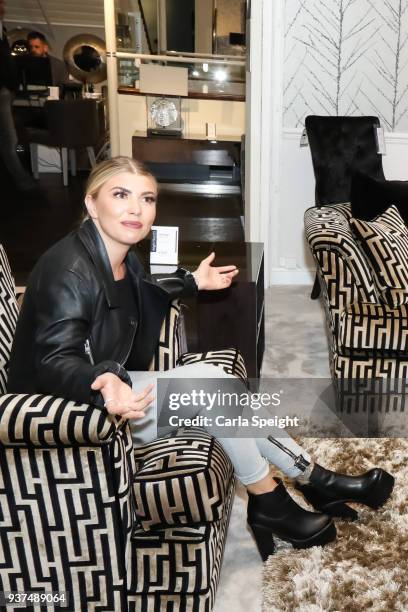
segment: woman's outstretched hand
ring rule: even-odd
[[[199,290],[215,290],[224,289],[230,286],[233,279],[239,272],[235,265],[219,266],[211,266],[211,264],[215,258],[215,254],[213,251],[208,257],[202,260],[197,269],[193,273],[195,279]]]
[[[91,386],[94,391],[100,391],[104,399],[104,404],[108,413],[117,415],[123,418],[129,419],[145,417],[145,411],[153,401],[155,397],[151,393],[154,386],[153,384],[147,386],[142,392],[137,394],[133,392],[130,386],[122,381],[119,377],[112,373],[106,373],[97,376]]]

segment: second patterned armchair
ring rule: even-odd
[[[342,398],[355,400],[355,396],[359,395],[359,402],[375,402],[383,411],[403,407],[408,390],[408,309],[405,304],[393,309],[378,299],[371,270],[363,253],[352,233],[349,222],[351,215],[350,204],[334,204],[329,206],[308,208],[305,213],[305,228],[306,238],[315,260],[325,310],[331,373],[337,388],[342,394]]]

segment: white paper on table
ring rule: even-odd
[[[178,261],[178,242],[179,228],[176,226],[152,226],[150,261],[151,264],[158,264],[177,265]]]

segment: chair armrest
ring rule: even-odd
[[[177,366],[189,365],[195,363],[202,362],[220,367],[227,373],[241,379],[247,388],[249,388],[249,382],[247,372],[243,355],[238,348],[228,348],[223,350],[217,350],[197,353],[188,352],[181,354],[177,361]]]
[[[305,235],[313,256],[316,262],[330,329],[336,338],[338,334],[340,317],[342,312],[349,305],[355,302],[377,302],[373,278],[365,258],[352,234],[349,224],[349,214],[346,205],[335,205],[318,208],[311,208],[305,211]]]
[[[7,446],[53,447],[60,446],[99,446],[110,442],[118,429],[125,427],[127,422],[113,415],[109,415],[105,410],[97,407],[47,395],[11,394],[5,394],[0,399],[0,444]]]
[[[345,293],[344,306],[355,301],[375,302],[376,298],[373,277],[365,258],[358,245],[350,229],[349,220],[350,213],[346,205],[333,205],[319,208],[313,207],[305,211],[304,217],[306,238],[312,253],[321,269],[323,277],[328,286],[328,294],[334,305],[338,303],[338,291]],[[344,269],[341,274],[336,270],[336,266],[332,258],[343,263]],[[331,285],[335,282],[343,284],[333,293]],[[337,273],[337,277],[333,276]]]
[[[229,491],[234,481],[234,471],[230,460],[220,443],[209,434],[200,428],[181,428],[176,435],[159,438],[141,447],[135,448],[134,453],[136,464],[135,478],[133,482],[136,506],[135,510],[139,524],[144,531],[176,525],[189,525],[216,521],[223,517],[228,508]]]

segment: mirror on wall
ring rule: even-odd
[[[63,54],[64,60],[71,75],[77,79],[85,83],[99,83],[105,80],[107,76],[106,59],[106,51],[105,42],[98,37],[91,34],[80,34],[69,39],[64,46]]]
[[[162,54],[170,52],[241,56],[245,55],[245,29],[247,0],[116,0],[118,47],[135,49],[139,52],[153,54]]]

